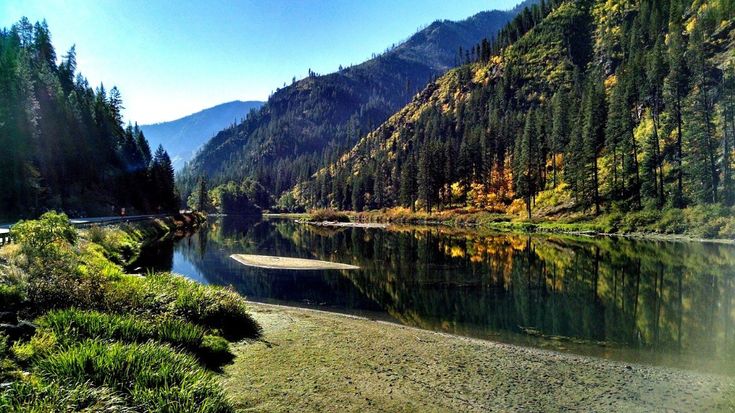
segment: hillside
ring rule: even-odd
[[[307,77],[276,91],[260,111],[251,115],[241,124],[221,131],[211,140],[183,171],[179,180],[182,195],[186,198],[200,175],[206,175],[213,185],[249,177],[257,179],[272,193],[279,194],[312,174],[321,166],[329,164],[355,144],[360,137],[380,124],[406,103],[431,80],[457,64],[460,47],[466,51],[485,38],[491,37],[516,14],[516,10],[483,12],[461,22],[437,21],[415,34],[405,42],[374,58],[356,66],[348,67],[327,75],[312,73]]]
[[[352,150],[282,198],[282,205],[291,208],[331,207],[358,210],[401,206],[429,210],[466,206],[487,211],[523,215],[621,211],[713,204],[731,206],[735,200],[732,174],[733,162],[735,68],[732,56],[735,40],[735,5],[729,1],[648,0],[640,2],[584,1],[562,1],[547,3],[551,13],[536,12],[526,33],[493,56],[454,69],[430,84],[411,102],[374,131],[367,134]],[[516,19],[506,31],[523,30],[523,23]]]
[[[140,126],[153,148],[161,145],[169,152],[175,169],[179,170],[192,158],[196,151],[218,132],[223,129],[241,122],[251,110],[258,110],[264,102],[256,101],[233,101],[218,105],[172,121]]]

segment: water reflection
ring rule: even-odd
[[[215,219],[199,232],[157,252],[162,255],[163,266],[206,283],[231,285],[252,300],[313,306],[390,318],[408,325],[466,335],[619,359],[735,374],[735,340],[733,336],[733,272],[735,268],[735,247],[715,244],[638,241],[615,238],[602,239],[482,233],[439,228],[395,227],[390,230],[347,228],[334,229],[300,225],[288,220],[246,221],[233,217]],[[228,258],[231,253],[252,253],[331,260],[361,266],[360,271],[284,271],[247,268]]]

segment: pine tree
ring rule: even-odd
[[[204,212],[208,211],[209,207],[209,195],[208,191],[206,178],[204,176],[200,176],[199,181],[197,185],[197,190],[196,192],[197,196],[196,203],[196,207],[197,211]]]
[[[665,91],[666,103],[669,113],[669,117],[672,123],[671,127],[674,131],[676,138],[674,153],[674,166],[673,171],[676,181],[676,185],[673,195],[673,205],[682,208],[685,204],[683,188],[683,108],[688,89],[689,75],[684,54],[685,44],[682,34],[683,30],[682,20],[683,10],[680,4],[680,0],[675,0],[671,2],[668,48],[669,71],[665,80]]]
[[[722,175],[723,187],[722,191],[723,203],[728,206],[732,206],[735,201],[735,182],[733,182],[733,153],[735,138],[735,64],[731,64],[725,75],[723,83],[722,110],[723,137],[722,148]]]
[[[687,99],[686,114],[687,123],[685,136],[689,153],[686,168],[687,176],[691,181],[692,192],[698,201],[714,203],[718,201],[719,172],[717,168],[717,146],[714,140],[714,124],[712,118],[713,108],[713,99],[710,92],[711,82],[709,75],[710,68],[705,56],[703,35],[701,27],[697,25],[692,32],[687,53],[687,59],[691,62],[692,82],[691,92]]]
[[[597,79],[597,75],[591,75],[586,86],[582,103],[582,129],[581,162],[576,166],[581,169],[581,179],[577,179],[581,184],[582,193],[584,197],[586,206],[591,201],[595,208],[595,214],[599,214],[601,210],[601,203],[599,175],[599,156],[604,143],[606,122],[605,115],[606,111],[605,94],[601,81]]]
[[[552,96],[551,107],[552,126],[550,136],[550,150],[552,158],[552,171],[553,175],[552,179],[553,187],[557,187],[557,176],[559,167],[557,164],[557,154],[562,153],[568,144],[570,123],[569,120],[569,103],[566,92],[561,88]]]
[[[666,74],[666,70],[662,36],[656,36],[656,42],[653,49],[649,54],[646,71],[647,75],[646,82],[646,86],[648,98],[650,104],[653,126],[653,131],[648,141],[645,162],[645,169],[647,172],[649,185],[648,185],[650,196],[652,191],[656,198],[658,207],[662,207],[665,201],[664,184],[663,158],[661,148],[659,132],[661,128],[660,115],[663,103],[663,92],[662,87]],[[655,26],[652,30],[655,34]],[[650,184],[652,180],[653,189]]]
[[[537,162],[538,138],[535,122],[536,110],[532,108],[526,115],[525,120],[525,124],[521,140],[516,145],[514,153],[514,173],[516,190],[516,194],[525,200],[528,220],[532,218],[532,208],[533,198],[536,194],[538,183],[538,166]]]
[[[417,169],[413,155],[411,153],[407,158],[402,167],[400,181],[400,203],[404,206],[409,206],[413,212],[415,210],[415,203],[417,196],[418,189],[416,183]]]

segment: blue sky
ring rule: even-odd
[[[463,19],[483,10],[512,8],[518,0],[210,0],[203,1],[118,0],[0,0],[0,26],[8,27],[24,15],[33,21],[47,19],[59,57],[76,43],[79,69],[94,86],[102,82],[108,87],[116,85],[121,89],[128,120],[147,123],[171,120],[223,102],[234,100],[265,100],[272,91],[296,77],[304,78],[309,68],[319,73],[335,71],[339,66],[358,63],[413,34],[418,28],[438,19]]]

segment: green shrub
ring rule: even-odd
[[[640,210],[642,211],[630,212],[624,214],[620,224],[620,230],[625,233],[636,232],[650,232],[653,225],[660,219],[661,213],[657,210]]]
[[[121,265],[125,265],[137,256],[140,251],[140,244],[127,232],[119,228],[109,227],[95,227],[90,228],[84,232],[84,235],[90,242],[100,246],[105,257],[116,264]]]
[[[19,362],[27,362],[35,358],[41,358],[53,352],[56,348],[58,340],[56,334],[50,331],[39,331],[27,342],[23,343],[17,340],[13,345],[11,349],[14,356]]]
[[[47,258],[55,253],[57,248],[75,244],[77,240],[77,232],[65,214],[59,214],[52,211],[44,214],[37,220],[21,221],[14,225],[11,230],[11,236],[21,247],[24,253],[30,258]]]
[[[25,296],[24,292],[20,286],[14,285],[0,284],[0,309],[3,309],[5,311],[17,309],[24,300]]]
[[[214,335],[204,335],[198,355],[203,364],[209,367],[216,368],[222,365],[230,362],[233,358],[228,341],[222,337]]]
[[[229,289],[213,286],[205,286],[180,276],[169,274],[157,274],[144,277],[149,288],[148,293],[153,294],[159,305],[165,305],[175,314],[193,322],[209,328],[220,330],[224,337],[235,340],[247,337],[257,337],[260,333],[260,328],[247,312],[245,301],[240,295]]]
[[[73,346],[62,352],[54,354],[37,363],[36,370],[42,377],[56,382],[80,385],[87,383],[111,388],[122,394],[131,405],[142,406],[151,411],[186,412],[228,412],[233,411],[222,390],[213,376],[201,368],[193,357],[176,351],[170,347],[154,343],[135,344],[109,343],[93,340],[89,340]]]
[[[331,209],[318,209],[310,212],[309,215],[309,220],[313,222],[350,222],[349,216],[343,212],[338,211]]]
[[[673,208],[667,208],[662,212],[660,220],[656,224],[654,229],[658,232],[668,234],[683,234],[687,229],[688,225],[687,225],[684,213],[681,209]]]

